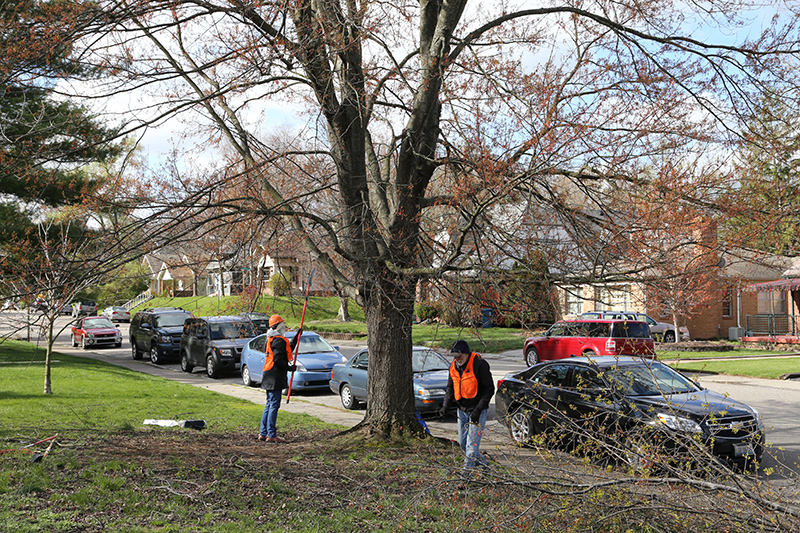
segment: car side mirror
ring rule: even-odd
[[[361,369],[368,369],[368,364],[362,363],[360,363],[356,365],[356,368]]]
[[[148,324],[141,324],[140,328],[141,327],[143,329],[149,329],[152,327]]]

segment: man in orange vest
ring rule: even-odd
[[[269,328],[267,335],[265,362],[261,384],[261,388],[266,389],[266,404],[262,416],[258,440],[269,442],[286,442],[283,438],[277,436],[276,422],[281,400],[282,390],[288,388],[287,372],[292,372],[296,371],[296,365],[292,364],[294,351],[303,328],[298,329],[297,333],[290,341],[284,336],[287,329],[286,325],[280,315],[274,314],[269,319]]]
[[[450,406],[454,403],[458,406],[458,437],[460,446],[465,455],[465,461],[462,477],[468,479],[476,466],[486,466],[487,462],[479,450],[481,438],[485,427],[489,404],[495,392],[490,366],[479,354],[471,352],[467,342],[459,339],[454,344],[449,354],[454,358],[450,367],[447,389],[442,409],[442,415],[446,414]]]

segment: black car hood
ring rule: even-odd
[[[710,390],[705,389],[693,392],[661,396],[631,397],[625,399],[634,403],[642,413],[654,413],[654,411],[667,409],[671,412],[683,413],[696,420],[702,420],[712,415],[720,417],[730,417],[755,416],[755,412],[747,405]]]

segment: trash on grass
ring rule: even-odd
[[[198,430],[205,429],[207,426],[204,420],[173,420],[145,419],[143,424],[148,425],[156,425],[164,427],[178,427],[196,429]]]

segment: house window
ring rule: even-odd
[[[583,299],[582,288],[578,287],[570,287],[565,289],[566,293],[565,306],[565,314],[568,316],[579,316],[583,311]]]
[[[763,291],[758,292],[757,307],[758,314],[786,314],[786,295],[785,291]]]
[[[612,310],[626,310],[630,309],[632,299],[630,290],[628,286],[620,286],[616,287],[605,287],[600,290],[600,301],[597,302],[596,309],[601,311]]]
[[[722,300],[722,317],[732,317],[732,291],[729,289],[723,291]]]

